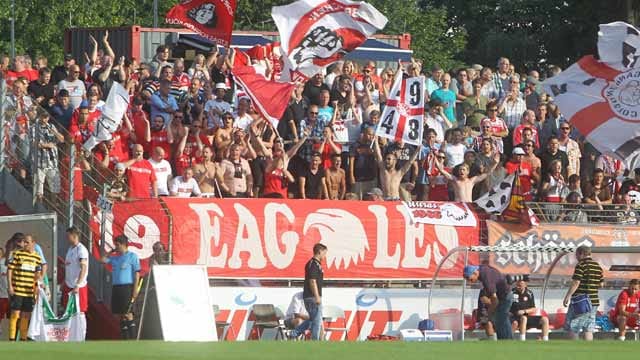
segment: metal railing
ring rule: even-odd
[[[589,204],[558,203],[550,202],[526,202],[525,205],[532,210],[538,218],[540,222],[566,224],[610,224],[635,226],[640,225],[640,206],[621,204],[605,204],[601,205]]]
[[[97,239],[92,229],[93,218],[98,214],[99,209],[95,209],[95,202],[89,201],[88,192],[93,192],[92,198],[105,194],[106,187],[115,176],[111,170],[97,165],[97,159],[91,154],[83,153],[79,144],[74,143],[72,134],[51,116],[49,121],[64,137],[64,141],[58,145],[58,164],[61,192],[57,194],[49,192],[47,186],[44,187],[44,196],[39,198],[36,190],[40,179],[35,175],[38,162],[39,132],[31,130],[40,120],[40,115],[47,111],[33,101],[33,106],[21,108],[6,100],[12,95],[4,80],[0,80],[0,163],[0,169],[8,169],[26,189],[31,191],[34,206],[39,204],[56,213],[60,224],[58,238],[63,240],[65,228],[75,226],[80,231],[82,241],[91,252],[99,240],[99,248],[104,252],[106,245],[105,238],[113,238],[114,234],[110,226],[104,226],[105,221],[97,221],[101,226],[101,236]],[[111,283],[108,275],[99,263],[92,261],[89,281],[101,300],[109,295]],[[87,161],[89,170],[81,172],[84,198],[76,200],[74,183],[78,161]],[[130,218],[123,226],[137,234],[139,225],[144,225]],[[66,243],[61,241],[61,247],[60,251],[66,250]],[[103,212],[99,212],[103,219],[107,215]]]

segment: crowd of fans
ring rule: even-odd
[[[313,199],[456,200],[469,202],[481,196],[507,175],[517,172],[522,193],[528,201],[587,203],[597,207],[611,203],[633,203],[640,184],[640,169],[635,169],[633,178],[622,162],[598,153],[564,118],[551,97],[542,90],[540,76],[536,69],[520,75],[507,58],[500,58],[495,69],[477,64],[447,71],[437,66],[425,70],[417,59],[398,67],[409,76],[425,74],[426,102],[423,142],[421,148],[373,136],[397,70],[377,67],[374,61],[359,63],[348,60],[334,64],[294,89],[288,108],[276,127],[260,115],[232,77],[235,52],[231,50],[197,55],[190,65],[182,59],[170,59],[171,48],[161,45],[152,61],[144,63],[115,56],[106,34],[99,43],[92,37],[92,50],[82,62],[67,54],[62,65],[51,68],[42,56],[33,64],[28,56],[3,57],[0,66],[8,91],[4,101],[6,149],[13,170],[23,179],[37,177],[37,195],[43,196],[45,183],[51,193],[61,192],[60,162],[67,161],[58,151],[71,142],[79,146],[92,135],[109,91],[116,81],[130,91],[131,104],[121,125],[111,140],[102,143],[89,154],[78,151],[75,171],[84,172],[92,167],[110,173],[111,198],[122,200],[162,196],[259,197]],[[271,59],[251,61],[270,78],[277,78],[280,65]],[[30,149],[38,149],[37,164],[31,164]],[[562,70],[551,66],[544,75],[552,76]]]

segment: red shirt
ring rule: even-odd
[[[112,140],[113,146],[110,150],[110,155],[112,159],[115,159],[119,162],[123,162],[129,160],[129,135],[128,131],[123,130],[119,130],[112,134]]]
[[[101,111],[96,109],[88,114],[85,125],[78,125],[79,113],[80,109],[79,108],[73,111],[69,127],[69,131],[71,135],[75,137],[76,141],[81,140],[82,144],[90,137],[94,130],[97,122],[101,115]]]
[[[143,111],[130,111],[129,116],[132,122],[133,130],[135,134],[136,139],[136,143],[143,145],[144,151],[148,153],[150,150],[150,143],[145,141],[146,133],[146,123],[144,120],[145,116],[149,120],[149,116]]]
[[[194,160],[190,155],[183,153],[175,159],[175,165],[176,171],[178,175],[182,176],[185,169],[189,168],[194,164],[196,163],[192,160]]]
[[[168,134],[166,130],[162,130],[158,131],[151,131],[151,137],[150,148],[153,149],[156,147],[160,147],[164,150],[165,154],[164,159],[169,160],[171,156],[172,151],[171,150],[171,145],[168,141]]]
[[[640,292],[633,295],[629,295],[628,289],[624,289],[619,295],[617,300],[616,305],[612,312],[612,318],[615,319],[619,314],[619,308],[624,305],[624,311],[629,312],[637,312],[639,308],[640,296]]]
[[[526,200],[531,200],[532,196],[531,191],[531,182],[533,171],[530,163],[526,162],[515,162],[511,161],[506,162],[504,166],[507,174],[513,174],[517,171],[520,170],[519,180],[520,184],[520,195],[524,195]]]
[[[333,153],[332,147],[328,144],[326,143],[321,154],[322,164],[325,170],[331,167],[331,157]],[[318,151],[320,147],[321,144],[315,144],[313,147],[314,151]],[[341,151],[342,149],[342,145],[340,144],[336,144],[337,148]]]
[[[500,132],[507,131],[508,131],[506,124],[501,118],[495,118],[497,119],[493,120],[490,118],[486,118],[481,121],[481,124],[488,122],[491,127],[491,131],[494,135]]]
[[[180,89],[180,90],[187,91],[191,84],[191,81],[187,73],[182,73],[179,75],[174,75],[172,81],[172,86],[174,86]]]
[[[535,141],[536,148],[540,148],[538,133],[536,126],[532,126],[523,124],[521,124],[514,129],[513,136],[513,143],[514,145],[518,145],[522,143],[522,135],[524,128],[528,128],[532,130],[532,135]]]
[[[151,187],[156,181],[155,171],[149,161],[143,159],[132,164],[127,171],[127,176],[129,183],[129,191],[128,196],[132,198],[151,198]]]
[[[270,173],[264,173],[264,187],[263,194],[271,194],[276,193],[281,195],[285,200],[288,196],[287,195],[288,187],[284,177],[283,170],[281,169],[276,169]]]
[[[187,138],[186,145],[186,147],[191,146],[192,150],[190,155],[195,157],[198,150],[198,149],[196,137],[192,134],[189,134]],[[211,144],[207,136],[201,133],[202,134],[199,134],[200,141],[202,142],[203,146],[211,146]]]

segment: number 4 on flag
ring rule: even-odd
[[[403,141],[408,144],[421,145],[424,121],[425,77],[402,78],[402,72],[399,72],[396,77],[388,99],[383,113],[376,129],[376,135],[390,139],[394,141]]]

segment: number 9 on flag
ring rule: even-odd
[[[402,72],[397,73],[387,102],[376,130],[376,135],[390,139],[394,141],[403,141],[408,144],[421,145],[422,139],[424,119],[425,84],[425,80],[424,76],[402,79]]]

